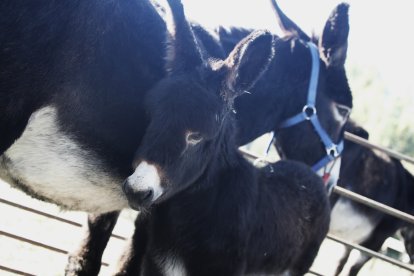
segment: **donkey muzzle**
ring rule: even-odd
[[[137,167],[132,175],[127,178],[123,185],[123,190],[129,202],[130,206],[134,209],[138,209],[142,207],[148,207],[163,194],[164,190],[161,184],[161,180],[157,169],[155,165],[150,164],[143,160]]]
[[[139,189],[134,189],[133,186],[127,179],[123,184],[123,190],[128,200],[130,207],[135,210],[139,210],[143,208],[148,207],[150,206],[153,200],[154,194],[154,190],[150,188],[137,190]]]

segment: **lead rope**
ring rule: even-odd
[[[332,164],[328,170],[329,162],[324,168],[324,172],[322,178],[323,182],[326,187],[328,195],[330,195],[333,189],[337,184],[338,183],[330,182],[329,183],[330,176],[331,178],[331,173],[334,167],[337,160],[337,158],[335,158],[332,162]]]

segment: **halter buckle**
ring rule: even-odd
[[[315,106],[311,105],[306,105],[304,106],[302,111],[304,116],[306,120],[310,120],[313,116],[316,116],[317,111]]]
[[[326,147],[326,151],[328,156],[333,156],[331,157],[336,158],[340,155],[338,149],[337,145],[333,145],[335,144],[331,145],[330,147]]]

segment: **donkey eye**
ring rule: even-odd
[[[203,140],[203,139],[202,135],[198,132],[188,132],[186,136],[186,140],[187,144],[189,144],[193,145],[197,144]]]
[[[344,105],[341,105],[337,104],[336,107],[339,114],[341,116],[344,118],[346,118],[350,115],[351,109],[348,107]]]

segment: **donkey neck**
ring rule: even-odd
[[[201,213],[210,214],[229,207],[222,207],[230,202],[236,205],[244,206],[247,201],[254,199],[257,189],[256,181],[257,177],[256,170],[240,155],[239,154],[230,162],[221,158],[215,159],[209,165],[202,176],[188,188],[164,203],[160,204],[160,207],[167,212],[173,212],[174,216],[182,214],[184,218],[196,216]],[[187,203],[195,207],[193,208],[188,208]],[[245,206],[254,206],[250,204]]]

